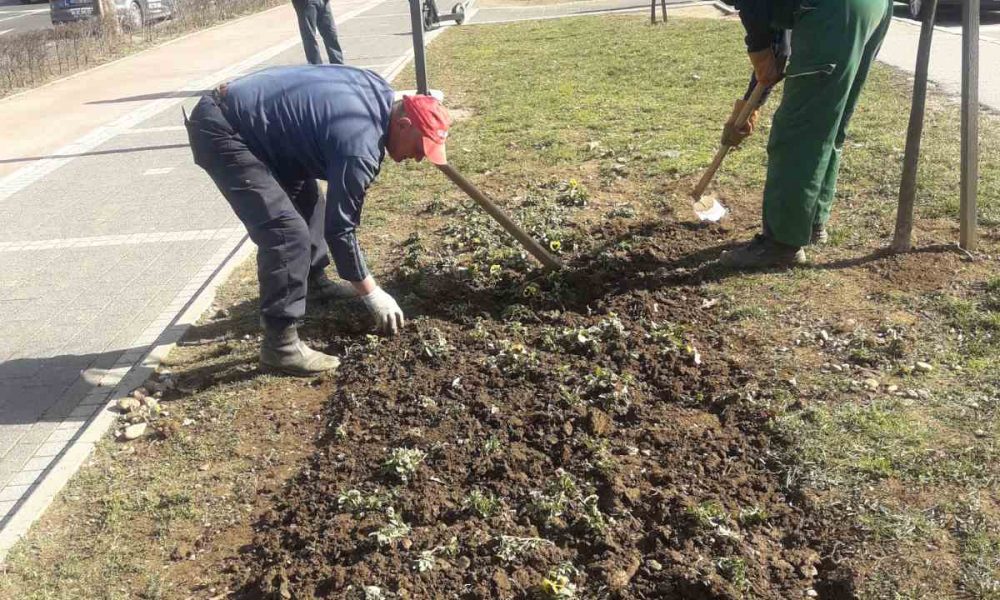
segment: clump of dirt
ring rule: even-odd
[[[557,228],[551,216],[537,219],[549,229],[535,232],[554,248],[566,239],[589,240],[564,272],[521,277],[508,270],[508,255],[490,258],[453,240],[481,240],[483,236],[452,230],[442,236],[463,259],[405,246],[398,289],[415,290],[405,301],[410,314],[420,315],[402,337],[350,344],[336,320],[317,327],[346,345],[336,391],[328,403],[328,429],[312,459],[260,521],[255,542],[236,569],[245,597],[418,598],[746,598],[796,598],[844,587],[823,579],[818,548],[823,535],[803,496],[784,487],[777,459],[782,450],[768,433],[770,398],[786,390],[726,357],[726,329],[702,303],[688,267],[721,236],[720,226],[693,226],[677,222],[633,225],[613,219],[583,237]]]

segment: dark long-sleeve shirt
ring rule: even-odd
[[[266,69],[233,81],[227,87],[224,100],[227,117],[242,135],[251,151],[268,166],[279,180],[323,179],[328,182],[325,236],[339,275],[349,281],[362,281],[368,273],[355,233],[360,221],[366,190],[378,173],[383,159],[394,93],[387,81],[371,71],[338,65],[309,65]]]
[[[771,47],[775,36],[775,30],[789,29],[792,27],[794,10],[799,6],[799,0],[723,0],[728,4],[735,7],[738,11],[746,32],[745,40],[748,52],[759,51]]]

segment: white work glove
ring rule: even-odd
[[[403,312],[392,296],[387,293],[380,287],[376,287],[373,291],[366,295],[361,297],[365,304],[376,320],[377,328],[381,331],[395,335],[405,324]]]

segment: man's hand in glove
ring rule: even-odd
[[[381,331],[394,335],[404,326],[405,322],[403,313],[399,306],[392,296],[387,293],[381,288],[377,286],[372,290],[361,297],[365,304],[376,320],[377,328]]]
[[[735,104],[733,111],[726,123],[725,123],[721,141],[723,145],[734,147],[739,146],[743,140],[753,133],[756,128],[757,122],[759,115],[759,109],[755,109],[751,112],[745,125],[740,129],[736,129],[736,121],[739,114],[744,108],[746,104],[746,100],[738,99]]]
[[[749,59],[752,64],[756,78],[758,83],[770,88],[781,79],[781,70],[779,67],[778,60],[772,48],[767,48],[759,51],[749,52]]]

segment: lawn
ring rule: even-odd
[[[772,98],[759,133],[725,162],[715,187],[733,214],[718,225],[695,224],[685,196],[714,152],[722,122],[748,75],[738,22],[679,18],[654,27],[642,15],[454,28],[433,43],[427,69],[457,118],[448,150],[454,166],[496,198],[569,266],[545,275],[470,201],[428,165],[386,165],[367,202],[362,242],[383,284],[398,297],[410,320],[405,334],[391,340],[370,335],[364,308],[348,303],[310,307],[304,335],[344,360],[337,375],[313,380],[277,379],[257,373],[254,265],[236,272],[211,311],[167,361],[175,387],[165,392],[154,435],[126,444],[107,439],[11,557],[0,577],[0,598],[153,598],[300,597],[363,598],[1000,598],[1000,278],[997,267],[1000,208],[1000,131],[994,117],[982,118],[982,254],[970,256],[953,249],[957,238],[958,108],[951,99],[931,96],[918,195],[917,252],[892,257],[881,252],[891,236],[908,104],[907,78],[879,65],[860,104],[848,144],[829,246],[809,249],[812,266],[785,272],[729,274],[712,263],[720,252],[756,231]]]

